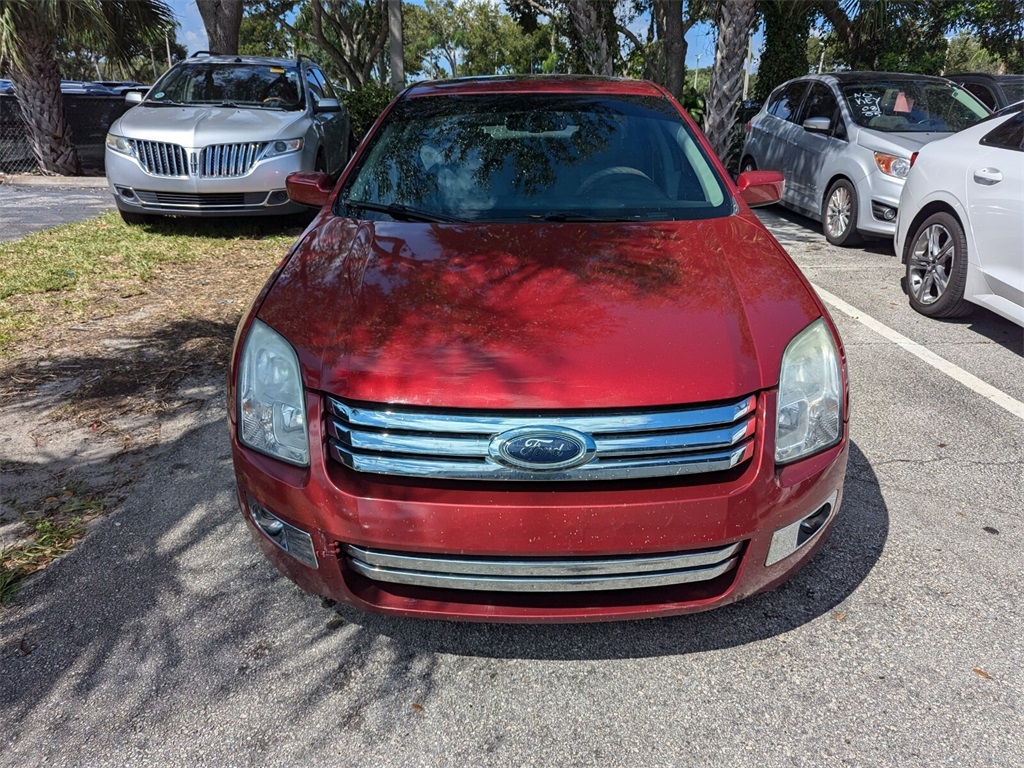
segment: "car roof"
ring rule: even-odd
[[[664,92],[651,82],[624,78],[578,75],[535,75],[531,76],[489,76],[430,81],[414,84],[405,91],[404,96],[408,98],[443,95],[473,95],[515,93],[635,95],[664,97]]]
[[[946,75],[946,79],[954,79],[967,78],[992,82],[1004,83],[1011,82],[1020,82],[1024,81],[1024,74],[1004,74],[982,73],[973,73],[965,72]]]
[[[299,62],[294,59],[268,57],[245,55],[208,54],[204,52],[193,53],[188,59],[178,63],[187,63],[208,62],[218,64],[232,64],[237,63],[276,66],[296,66]],[[316,63],[308,59],[312,63]]]
[[[862,71],[844,71],[840,72],[824,73],[841,83],[880,81],[893,81],[897,80],[916,81],[925,80],[939,82],[947,82],[946,78],[935,76],[919,74],[892,72]]]

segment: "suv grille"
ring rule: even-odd
[[[199,161],[199,175],[206,178],[217,177],[238,177],[249,173],[266,145],[265,141],[248,143],[224,144],[207,146],[201,151]]]
[[[459,480],[574,481],[638,479],[712,472],[731,468],[753,456],[756,398],[750,395],[735,402],[679,409],[627,412],[511,414],[425,410],[394,410],[387,406],[354,406],[329,397],[327,428],[330,455],[337,461],[355,471],[386,475]],[[539,433],[554,427],[571,429],[591,437],[595,447],[592,458],[578,466],[562,469],[525,468],[504,463],[495,456],[493,439],[511,430],[536,429]]]
[[[189,176],[187,153],[183,147],[175,144],[129,139],[136,157],[145,171],[154,176],[173,177],[185,177]]]

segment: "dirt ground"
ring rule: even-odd
[[[229,352],[237,323],[285,251],[270,257],[241,249],[236,259],[209,259],[162,267],[145,283],[102,286],[90,297],[87,317],[53,317],[51,322],[18,343],[10,356],[0,359],[0,543],[9,548],[25,541],[30,533],[23,517],[74,516],[86,522],[117,507],[139,466],[158,457],[161,444],[190,425],[197,416],[224,408],[224,383]]]

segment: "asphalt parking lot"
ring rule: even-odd
[[[0,619],[0,765],[380,765],[713,765],[1018,766],[1024,747],[1024,600],[1024,526],[1024,337],[1020,328],[980,309],[968,320],[940,323],[914,314],[900,288],[901,266],[886,242],[856,249],[832,248],[812,222],[772,207],[762,217],[825,298],[846,344],[852,389],[851,452],[844,502],[832,538],[810,565],[780,589],[718,611],[669,619],[613,624],[536,626],[475,625],[390,619],[348,611],[330,612],[270,568],[249,539],[236,507],[219,380],[198,412],[165,428],[163,444],[133,458],[138,476],[125,503],[71,554],[24,589],[20,606]]]

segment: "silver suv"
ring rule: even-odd
[[[862,233],[891,237],[895,234],[899,198],[916,151],[926,144],[977,123],[990,113],[969,91],[939,77],[875,72],[845,72],[797,78],[780,85],[746,126],[747,136],[741,158],[741,171],[758,169],[783,171],[787,180],[781,204],[821,222],[827,240],[836,245],[855,245]]]
[[[307,209],[288,200],[284,179],[295,171],[325,171],[337,175],[348,160],[351,147],[351,123],[332,86],[316,63],[302,56],[296,60],[214,55],[202,52],[172,67],[143,97],[140,93],[127,93],[126,102],[138,104],[111,125],[106,141],[105,163],[109,187],[125,222],[144,223],[151,214],[202,216],[272,215],[298,212]]]

